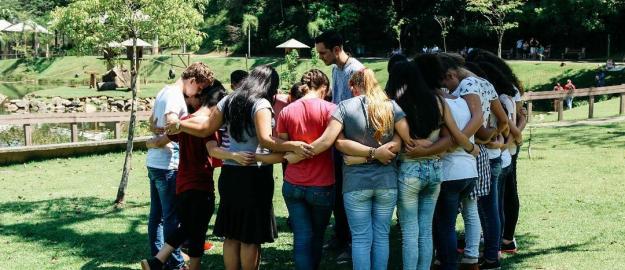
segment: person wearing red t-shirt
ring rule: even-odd
[[[321,258],[324,234],[333,208],[335,179],[332,152],[326,149],[313,157],[296,163],[290,163],[286,169],[282,191],[288,210],[294,235],[294,253],[295,269],[318,269]],[[282,109],[277,118],[277,132],[279,137],[286,140],[302,141],[306,143],[312,143],[322,135],[331,119],[336,106],[332,103],[322,99],[325,95],[329,85],[328,77],[321,71],[313,68],[302,76],[300,89],[304,96]],[[292,161],[287,153],[285,158]]]
[[[564,89],[567,93],[567,95],[565,99],[567,106],[569,110],[572,109],[573,101],[573,93],[576,88],[575,86],[569,78],[567,81],[567,84],[565,84]]]
[[[221,165],[221,161],[209,157],[207,146],[218,140],[218,133],[213,134],[206,138],[195,137],[186,133],[181,133],[174,135],[168,135],[169,140],[179,143],[180,152],[178,171],[176,182],[176,201],[178,217],[180,222],[178,228],[172,233],[166,236],[165,243],[154,258],[142,261],[141,265],[144,270],[155,269],[162,269],[162,262],[166,261],[174,250],[186,242],[190,259],[189,269],[200,269],[201,258],[204,252],[205,238],[209,222],[215,208],[215,198],[213,176],[213,169]],[[219,81],[215,81],[212,86],[204,90],[199,98],[195,97],[186,97],[186,102],[190,110],[195,112],[180,119],[182,120],[200,122],[205,121],[210,114],[211,108],[217,104],[226,94],[225,90]]]

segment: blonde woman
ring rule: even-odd
[[[389,233],[391,220],[397,199],[397,166],[394,159],[401,146],[401,140],[395,131],[396,127],[407,126],[404,113],[396,103],[388,98],[379,85],[372,70],[365,68],[353,74],[349,82],[354,97],[340,102],[324,134],[312,144],[314,153],[322,153],[336,141],[335,146],[339,151],[348,156],[363,157],[368,158],[365,164],[343,165],[343,187],[344,203],[352,238],[353,269],[387,269],[389,253]]]

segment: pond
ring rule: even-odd
[[[21,82],[16,83],[10,82],[12,83],[0,83],[0,94],[6,96],[10,99],[18,99],[23,97],[27,94],[36,91],[51,87],[51,85],[41,85],[29,83],[25,83]]]

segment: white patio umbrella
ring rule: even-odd
[[[308,45],[304,44],[299,41],[295,39],[291,39],[275,47],[278,48],[293,49],[310,48]]]
[[[137,42],[136,46],[139,47],[151,47],[153,46],[149,43],[141,39],[137,38]],[[127,39],[121,43],[121,46],[128,47],[133,46],[133,40],[131,39]]]
[[[12,26],[12,23],[9,22],[5,20],[1,19],[0,20],[0,31],[3,31],[4,29],[10,27],[8,26]]]
[[[42,26],[36,23],[32,22],[27,22],[25,23],[21,22],[23,23],[18,23],[10,26],[2,30],[2,31],[9,32],[33,32],[40,33],[49,34],[48,30]]]

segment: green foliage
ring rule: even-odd
[[[298,50],[294,49],[289,52],[289,53],[285,55],[285,61],[286,69],[282,72],[281,77],[283,81],[283,88],[288,88],[297,81],[298,74],[297,71],[297,67],[299,63],[299,55]]]
[[[110,42],[119,42],[126,38],[137,37],[148,41],[157,37],[162,46],[178,46],[185,44],[197,50],[203,37],[202,33],[196,30],[198,26],[202,21],[200,10],[204,6],[200,0],[166,0],[160,1],[138,0],[78,0],[65,7],[59,7],[54,10],[52,25],[54,29],[60,30],[73,40],[78,51],[82,53],[94,53],[103,48]]]
[[[311,50],[311,55],[310,64],[314,67],[316,67],[319,63],[319,59],[320,61],[319,55],[315,47],[312,47]]]
[[[219,52],[223,43],[220,39],[217,39],[213,41],[213,45],[216,49],[218,53]]]
[[[521,8],[525,0],[467,0],[467,4],[466,11],[478,13],[484,17],[487,21],[487,28],[499,34],[511,29],[518,27],[518,22],[511,22],[509,16],[510,14],[521,13]]]

